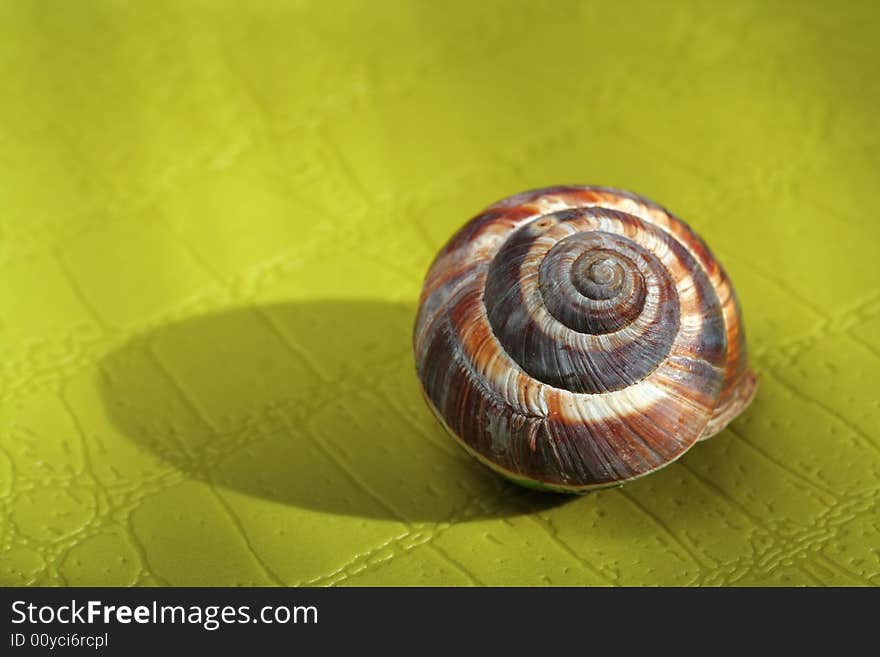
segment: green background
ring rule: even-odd
[[[0,584],[153,585],[309,584],[880,585],[880,263],[878,3],[764,2],[170,2],[2,2],[0,12]],[[557,183],[606,184],[633,190],[666,205],[697,228],[726,266],[741,299],[759,391],[753,406],[726,431],[661,472],[622,488],[575,498],[546,497],[505,484],[468,458],[441,430],[420,398],[409,338],[422,278],[433,255],[456,228],[485,205],[518,190]]]

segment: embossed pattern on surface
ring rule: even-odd
[[[819,2],[467,3],[230,2],[138,3],[0,3],[0,361],[0,584],[82,585],[235,584],[880,585],[880,225],[874,216],[880,155],[877,5],[869,1],[833,8]],[[752,406],[731,427],[658,474],[624,487],[573,499],[541,495],[505,484],[463,453],[434,421],[419,392],[410,349],[416,298],[431,257],[457,228],[487,203],[520,190],[558,183],[593,183],[633,189],[668,206],[703,236],[729,272],[741,300],[759,392]]]

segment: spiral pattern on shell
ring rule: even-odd
[[[465,225],[438,254],[425,279],[413,340],[417,370],[426,399],[446,428],[472,454],[500,473],[527,485],[577,492],[620,483],[647,474],[675,460],[695,443],[720,431],[748,404],[755,391],[755,377],[748,368],[739,307],[728,278],[703,242],[683,223],[661,207],[637,195],[608,188],[570,186],[529,191],[495,203]]]

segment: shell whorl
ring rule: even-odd
[[[523,193],[495,203],[464,226],[439,253],[426,276],[414,337],[417,368],[425,395],[436,415],[465,448],[489,466],[522,483],[576,492],[618,483],[649,473],[676,459],[701,438],[722,429],[749,402],[754,391],[754,376],[748,371],[737,303],[725,274],[696,234],[660,207],[640,197],[613,189],[592,187],[555,187]]]

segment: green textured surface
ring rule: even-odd
[[[491,3],[189,2],[9,2],[0,7],[0,584],[767,584],[880,585],[880,293],[878,5],[874,2]],[[523,189],[555,183],[607,184],[630,189],[667,205],[700,231],[727,268],[741,299],[760,389],[754,405],[729,429],[663,471],[626,487],[563,501],[506,485],[461,452],[435,422],[419,394],[409,351],[415,300],[431,257],[456,228],[485,204]]]

